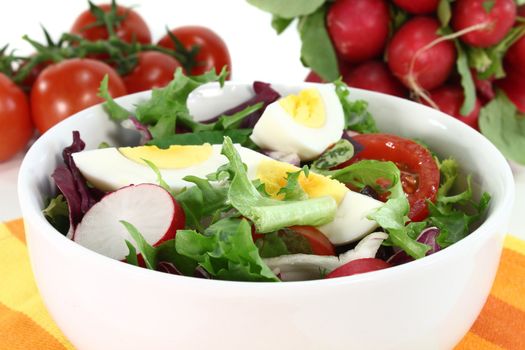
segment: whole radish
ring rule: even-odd
[[[507,96],[521,113],[525,113],[525,75],[515,70],[510,67],[506,66],[506,70],[507,74],[505,78],[496,81],[495,84],[504,91]]]
[[[525,36],[522,36],[519,40],[514,43],[508,50],[505,57],[505,62],[514,70],[519,72],[525,76]]]
[[[456,52],[454,44],[450,41],[439,41],[441,37],[437,33],[440,26],[436,19],[426,17],[414,17],[400,28],[394,35],[387,49],[388,65],[393,74],[404,83],[404,85],[418,93],[421,89],[430,90],[442,85],[447,79],[451,72],[454,66],[456,58]]]
[[[320,77],[313,71],[310,71],[308,75],[306,76],[305,81],[306,82],[320,83],[324,83],[324,80]]]
[[[393,0],[394,3],[399,7],[412,14],[429,14],[435,12],[438,6],[439,0]]]
[[[375,91],[400,97],[407,97],[407,91],[400,81],[396,79],[388,69],[387,65],[381,61],[375,60],[373,61],[365,62],[357,67],[346,75],[345,75],[343,80],[350,86],[368,90]]]
[[[455,31],[469,31],[469,32],[461,36],[460,39],[467,44],[472,46],[485,48],[496,44],[502,40],[514,24],[517,10],[514,0],[495,0],[491,1],[481,0],[457,0],[454,6],[452,20],[452,25]],[[477,26],[483,27],[478,29],[470,31],[469,30]]]
[[[446,85],[431,91],[430,91],[429,95],[432,100],[439,108],[439,110],[456,118],[475,129],[478,130],[478,120],[481,104],[478,98],[476,98],[474,109],[466,116],[461,115],[460,110],[464,100],[464,94],[462,89],[460,86],[452,85]],[[423,101],[424,105],[429,103]]]
[[[383,0],[337,0],[330,8],[327,15],[327,29],[338,54],[343,59],[350,62],[361,62],[379,56],[383,50],[388,37],[390,18],[388,4]]]

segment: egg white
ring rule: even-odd
[[[104,148],[74,153],[73,158],[82,175],[95,187],[104,191],[112,191],[132,184],[149,183],[157,183],[156,175],[147,165],[132,160],[126,157],[116,148]],[[212,152],[209,158],[202,162],[184,168],[170,169],[163,168],[159,169],[163,179],[173,190],[177,191],[194,184],[182,180],[186,176],[192,175],[203,178],[214,172],[222,165],[228,163],[227,158],[220,153],[223,145],[212,145]],[[247,164],[249,177],[254,178],[257,165],[262,159],[271,159],[264,155],[236,144],[235,148],[239,153],[243,162]]]
[[[264,149],[275,150],[292,153],[296,153],[303,160],[310,160],[316,158],[321,154],[331,145],[340,139],[344,128],[344,113],[338,97],[332,84],[318,85],[314,88],[318,90],[325,109],[325,122],[323,126],[319,128],[313,128],[305,126],[296,122],[292,116],[288,114],[278,101],[268,105],[261,117],[255,126],[251,137],[252,141],[260,147]]]

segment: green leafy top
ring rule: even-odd
[[[309,15],[315,11],[324,4],[326,0],[288,0],[284,1],[280,0],[248,0],[248,2],[264,11],[269,12],[276,16],[287,19],[291,19],[295,17]]]
[[[510,101],[503,91],[498,90],[495,98],[481,109],[479,119],[479,124],[482,134],[488,138],[506,157],[515,161],[521,164],[525,164],[525,116],[517,112],[515,105]]]

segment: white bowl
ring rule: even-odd
[[[476,319],[488,295],[495,276],[514,196],[514,184],[509,166],[497,149],[481,135],[455,119],[416,103],[382,94],[352,89],[351,99],[366,99],[381,131],[422,139],[441,156],[452,156],[458,160],[464,173],[472,173],[475,184],[492,195],[488,217],[476,231],[453,246],[417,261],[377,272],[336,279],[287,283],[254,283],[207,280],[171,275],[139,268],[110,259],[88,250],[61,235],[49,224],[41,213],[46,197],[52,194],[54,186],[49,176],[59,161],[62,149],[71,143],[71,131],[79,130],[88,148],[95,148],[101,142],[137,142],[136,132],[123,131],[108,119],[100,106],[87,109],[60,123],[37,140],[24,159],[19,176],[19,196],[25,223],[29,251],[36,281],[46,305],[57,324],[74,345],[81,349],[402,349],[450,349],[459,341]],[[199,117],[207,117],[236,104],[250,96],[250,84],[228,83],[222,91],[214,84],[201,88],[192,95],[189,108]],[[128,107],[148,97],[149,92],[122,97],[119,102]],[[308,84],[273,86],[283,93],[295,92]]]

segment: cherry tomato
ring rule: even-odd
[[[29,73],[26,77],[20,84],[25,91],[30,91],[33,85],[37,78],[44,69],[52,63],[51,61],[47,62],[43,62],[35,66]],[[25,62],[20,65],[18,71],[28,64],[27,63],[27,62]]]
[[[194,46],[199,46],[199,51],[196,56],[197,65],[192,68],[190,74],[193,75],[199,75],[209,71],[214,67],[216,72],[220,72],[224,66],[228,66],[228,70],[231,76],[231,61],[229,52],[227,47],[223,40],[214,32],[206,27],[198,26],[184,26],[172,30],[171,33],[175,35],[188,51]],[[158,45],[166,48],[175,49],[174,43],[167,33],[158,43]]]
[[[124,84],[116,72],[109,66],[102,62],[91,59],[70,59],[52,65],[43,70],[35,82],[31,94],[31,107],[33,120],[38,130],[43,133],[55,124],[81,110],[104,101],[97,94],[100,83],[105,75],[109,75],[109,91],[113,97],[125,95],[126,91]]]
[[[29,140],[33,132],[33,128],[31,120],[28,99],[25,93],[5,75],[0,72],[0,162],[4,161],[10,158],[23,148]]]
[[[124,18],[119,22],[115,28],[115,33],[121,40],[129,43],[135,40],[140,43],[147,44],[151,43],[151,34],[147,25],[141,16],[133,10],[122,6],[117,6],[117,15]],[[105,25],[93,25],[97,22],[96,18],[88,9],[79,15],[71,28],[71,32],[91,41],[102,40],[108,39],[109,35]],[[97,5],[106,13],[110,12],[111,8],[110,4]]]
[[[397,136],[388,134],[361,134],[353,137],[355,141],[363,146],[363,150],[351,159],[338,167],[343,167],[364,159],[371,159],[387,161],[392,161],[397,165],[401,172],[401,179],[404,191],[407,196],[410,206],[409,218],[413,221],[420,221],[425,219],[428,215],[427,200],[435,201],[440,181],[440,173],[437,165],[431,154],[426,148],[411,140]]]
[[[333,278],[349,276],[388,268],[391,266],[384,261],[379,259],[373,258],[365,258],[353,260],[337,268],[328,274],[325,278]]]
[[[131,73],[123,77],[123,80],[128,93],[133,93],[166,86],[173,78],[174,73],[177,68],[181,66],[177,60],[166,54],[154,51],[138,52],[138,63]]]
[[[335,255],[335,250],[332,244],[324,234],[320,231],[314,227],[310,226],[293,226],[289,228],[289,229],[302,236],[308,240],[312,249],[312,253],[316,255]]]
[[[286,230],[291,231],[301,236],[307,240],[309,244],[313,254],[318,255],[336,255],[335,248],[325,235],[320,231],[316,228],[311,226],[293,226],[286,229]],[[252,237],[254,242],[258,239],[263,238],[265,234],[260,234],[256,232],[254,227],[252,225]]]

